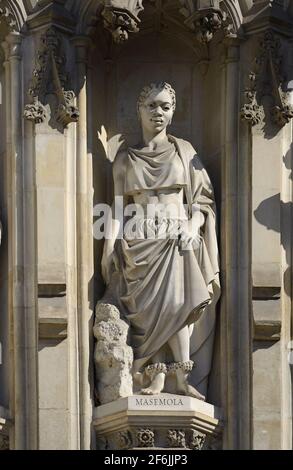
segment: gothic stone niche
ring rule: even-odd
[[[281,51],[281,43],[280,38],[275,35],[273,31],[269,30],[263,34],[259,41],[260,50],[259,55],[255,58],[253,67],[248,77],[249,82],[244,93],[245,98],[245,102],[241,110],[241,118],[247,121],[253,126],[262,123],[265,117],[265,113],[262,104],[263,97],[267,95],[271,97],[273,104],[271,105],[270,114],[271,121],[279,127],[281,127],[288,123],[293,116],[293,109],[289,101],[289,93],[285,91],[286,83],[286,78],[282,73],[282,63],[283,57]]]
[[[138,447],[171,447],[202,448],[204,437],[190,431],[200,432],[201,427],[193,427],[193,416],[206,398],[197,388],[198,384],[206,389],[208,376],[211,368],[211,351],[213,347],[211,331],[215,328],[215,310],[220,293],[217,236],[215,223],[216,217],[212,184],[195,150],[189,142],[167,134],[167,128],[171,123],[176,107],[176,92],[167,82],[159,82],[143,87],[138,97],[137,108],[144,143],[133,147],[125,145],[125,150],[117,150],[106,157],[112,162],[114,185],[114,206],[118,200],[123,200],[122,211],[119,216],[119,207],[115,207],[115,216],[111,212],[103,225],[113,229],[105,235],[104,248],[101,266],[104,280],[107,287],[104,297],[98,302],[94,330],[96,340],[95,357],[97,377],[98,414],[110,411],[112,423],[116,422],[115,409],[142,395],[160,397],[165,392],[171,401],[181,395],[188,399],[185,409],[182,399],[173,417],[175,425],[177,421],[182,422],[184,411],[190,410],[191,414],[186,423],[186,432],[171,426],[162,443],[162,434],[165,428],[161,423],[164,413],[160,399],[157,416],[147,404],[138,403],[134,412],[129,416],[136,416],[139,425],[140,406],[146,406],[149,414],[143,416],[151,423],[154,414],[154,426],[145,427],[143,420],[131,439],[129,433],[117,436],[111,428],[106,428],[110,437],[103,432],[104,426],[97,420],[98,439],[106,438],[108,448],[115,448],[117,441]],[[125,219],[124,215],[133,203],[142,210]],[[209,359],[198,356],[204,342]],[[182,284],[198,286],[196,290],[176,288]],[[215,408],[207,403],[207,409],[213,421]],[[193,382],[190,375],[195,367],[197,376]],[[207,322],[197,322],[203,315],[207,316]],[[199,341],[191,337],[194,329],[198,335]],[[104,148],[107,153],[109,145],[105,136]],[[163,205],[158,203],[163,192],[165,196]],[[155,216],[145,212],[145,207],[154,211]],[[219,424],[214,422],[211,434]],[[149,148],[155,142],[156,149]],[[155,203],[151,195],[150,190],[155,196]],[[136,228],[133,234],[132,229],[133,223]],[[184,193],[187,203],[184,207]],[[160,204],[160,214],[156,213]],[[122,238],[117,237],[121,230]]]
[[[118,152],[113,162],[114,194],[114,205],[118,199],[124,200],[123,215],[127,212],[133,202],[142,210],[124,223],[125,219],[118,214],[118,207],[114,220],[111,213],[105,225],[113,227],[119,222],[122,239],[118,238],[117,228],[105,237],[102,265],[102,272],[107,288],[104,298],[98,303],[96,322],[94,332],[97,339],[96,354],[96,365],[100,372],[98,382],[110,384],[106,377],[111,369],[102,365],[103,354],[98,353],[103,338],[104,352],[111,364],[118,364],[113,343],[123,359],[117,370],[117,374],[112,374],[112,390],[116,385],[121,392],[126,393],[128,379],[127,369],[132,358],[126,352],[130,346],[133,350],[134,357],[130,367],[134,382],[134,391],[147,395],[157,394],[166,391],[170,392],[174,383],[173,392],[205,400],[204,395],[196,389],[189,379],[195,364],[198,371],[197,383],[201,385],[203,380],[209,373],[211,365],[201,359],[199,366],[198,354],[202,343],[191,338],[194,327],[202,341],[208,339],[215,325],[215,308],[220,292],[217,238],[215,224],[215,211],[213,189],[209,178],[191,144],[166,133],[176,108],[176,93],[169,83],[163,82],[143,87],[138,98],[137,107],[143,136],[150,135],[151,142],[160,139],[160,151],[151,151],[146,143]],[[162,189],[170,196],[164,196],[164,204],[152,203],[153,199],[149,194],[149,186],[160,201]],[[151,207],[156,215],[146,214],[141,197],[150,198],[147,207]],[[196,291],[185,289],[178,290],[177,286],[188,281],[192,285],[198,286]],[[197,321],[203,315],[208,315],[208,325]],[[103,394],[103,402],[113,400],[111,393]],[[125,342],[128,330],[126,324],[130,325],[129,345]],[[137,227],[134,236],[131,231],[133,223]],[[169,207],[175,203],[177,215]],[[112,298],[113,308],[107,305]],[[120,385],[120,378],[125,384],[125,388]],[[184,194],[188,204],[184,206]],[[158,216],[158,204],[162,207]],[[172,244],[172,252],[166,258]],[[199,265],[198,252],[202,260]]]
[[[75,94],[72,90],[68,89],[69,83],[69,77],[66,68],[66,60],[65,55],[62,50],[63,48],[63,40],[62,35],[57,32],[55,28],[51,27],[41,36],[41,46],[37,56],[37,65],[34,71],[32,84],[29,93],[33,99],[33,103],[26,105],[24,112],[25,118],[32,121],[37,124],[45,121],[46,117],[46,110],[44,104],[46,104],[46,97],[50,94],[56,95],[56,103],[54,109],[54,119],[64,127],[73,122],[77,122],[79,117],[79,112],[74,103],[75,99]]]

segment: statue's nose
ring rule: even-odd
[[[159,106],[158,108],[156,108],[155,112],[155,116],[162,116],[163,115],[162,110]]]

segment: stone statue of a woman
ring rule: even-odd
[[[192,384],[189,377],[193,367],[198,368],[202,380],[206,380],[210,370],[211,353],[205,353],[205,342],[213,336],[215,320],[215,305],[219,295],[219,272],[214,197],[210,180],[191,144],[167,134],[166,130],[172,120],[176,105],[175,91],[165,82],[144,87],[138,99],[138,114],[142,129],[142,140],[140,144],[118,153],[113,164],[114,195],[123,197],[124,208],[130,204],[138,210],[134,215],[128,210],[122,237],[117,237],[121,227],[116,217],[112,220],[113,236],[105,241],[102,263],[102,273],[107,286],[106,296],[110,297],[130,326],[130,343],[134,353],[133,374],[141,394],[157,394],[165,390],[166,376],[173,375],[176,379],[175,393],[192,396],[201,399],[206,399],[197,389],[197,382]],[[197,352],[201,360],[197,361]]]

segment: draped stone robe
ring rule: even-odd
[[[125,153],[117,155],[113,168],[115,195],[124,197],[127,202],[132,193],[142,190],[158,189],[174,187],[183,188],[187,205],[187,217],[191,217],[193,205],[198,204],[204,217],[204,223],[201,228],[199,246],[191,250],[181,250],[177,238],[170,236],[181,221],[168,220],[159,221],[159,228],[162,223],[167,237],[130,238],[126,234],[123,239],[116,240],[115,245],[116,268],[113,272],[106,296],[110,295],[131,326],[131,345],[134,351],[134,371],[138,371],[151,362],[153,355],[163,350],[169,339],[186,325],[194,325],[190,339],[191,357],[196,363],[193,373],[192,382],[201,391],[206,393],[207,379],[211,366],[215,318],[215,305],[220,293],[218,255],[214,195],[210,180],[192,145],[184,140],[169,136],[170,147],[159,153],[142,154],[140,150],[130,149]],[[147,226],[149,236],[152,230],[158,234],[158,222],[145,219],[136,222],[141,223],[142,236]]]

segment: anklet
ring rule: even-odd
[[[153,376],[158,374],[161,373],[161,372],[166,374],[167,372],[167,367],[165,363],[155,363],[151,364],[150,363],[147,367],[146,365],[145,371],[146,375],[147,375],[152,378]]]
[[[182,370],[185,372],[191,372],[194,366],[194,361],[190,360],[188,361],[183,362],[185,361],[176,362],[168,364],[167,368],[169,373],[175,373],[176,371],[181,369]]]

